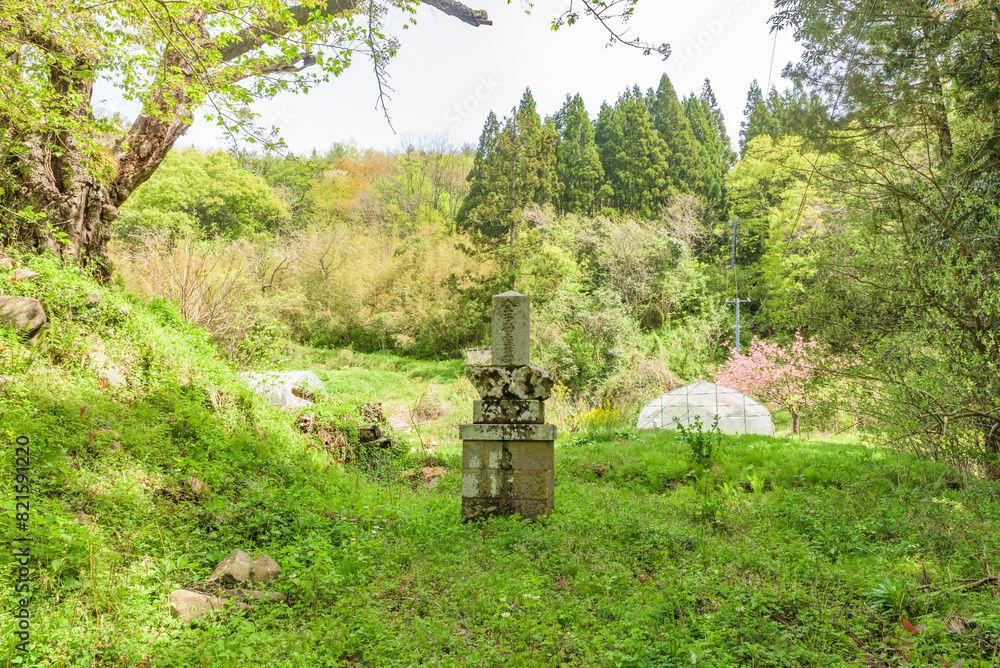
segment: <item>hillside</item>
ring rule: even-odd
[[[417,446],[435,432],[398,434],[395,451],[339,464],[316,435],[298,430],[295,415],[275,409],[234,382],[234,369],[219,359],[205,332],[184,322],[165,303],[144,304],[42,259],[27,262],[43,279],[16,283],[18,291],[42,297],[54,321],[37,349],[6,339],[0,417],[6,461],[14,462],[14,437],[30,436],[30,548],[32,563],[31,658],[15,651],[9,625],[4,649],[8,665],[67,666],[312,666],[431,665],[704,666],[935,665],[993,666],[1000,652],[1000,624],[992,594],[1000,530],[1000,486],[945,466],[856,442],[728,436],[709,463],[698,463],[678,435],[597,426],[561,436],[557,446],[556,513],[538,524],[505,519],[465,523],[460,520],[460,459],[451,447],[430,455]],[[468,410],[458,362],[432,363],[318,351],[311,360],[332,395],[310,411],[354,439],[359,406],[381,396],[407,406],[432,389],[447,407],[446,423]],[[204,581],[219,560],[236,548],[272,556],[285,572],[270,588],[287,595],[287,603],[232,609],[188,623],[170,617],[166,596],[176,588]],[[10,545],[20,534],[14,520],[14,476],[4,476],[3,534]],[[3,616],[12,619],[16,570],[9,551],[3,557]],[[87,360],[100,349],[125,377],[120,387]],[[399,473],[424,466],[445,468],[430,485]],[[191,476],[208,486],[195,492]]]

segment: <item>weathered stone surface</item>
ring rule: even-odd
[[[81,510],[74,515],[72,519],[79,524],[84,525],[91,525],[95,523],[91,516]]]
[[[369,424],[365,425],[360,425],[358,429],[359,439],[362,442],[371,442],[379,440],[381,437],[381,430],[377,424]]]
[[[511,291],[492,297],[492,343],[491,348],[492,364],[502,366],[518,366],[530,364],[530,301],[526,295]]]
[[[131,313],[130,309],[125,305],[121,305],[118,309],[120,314],[124,317],[128,317]]]
[[[235,550],[221,562],[217,566],[206,582],[217,582],[224,585],[232,585],[244,583],[249,579],[253,563],[248,553],[238,549]]]
[[[186,479],[185,483],[194,493],[201,495],[207,495],[212,493],[212,489],[205,483],[196,477],[192,476]]]
[[[49,326],[49,320],[39,300],[31,297],[16,297],[0,295],[0,325],[14,330],[21,336],[26,339],[29,345],[34,345],[42,331]]]
[[[556,437],[556,426],[548,424],[472,424],[470,425],[459,425],[459,435],[462,440],[475,441],[553,441]]]
[[[12,272],[10,279],[13,281],[27,281],[36,279],[40,274],[37,272],[28,268],[18,268]]]
[[[531,365],[512,370],[510,374],[511,379],[509,389],[510,393],[522,400],[547,400],[550,396],[554,381],[550,374],[539,366]]]
[[[481,470],[463,471],[462,478],[462,498],[491,498],[510,497],[510,489],[514,483],[514,476],[513,471],[496,469],[479,469]]]
[[[553,500],[527,499],[511,499],[507,500],[484,498],[462,498],[462,516],[466,519],[495,516],[508,516],[517,514],[526,519],[535,520],[550,513],[554,508]]]
[[[118,365],[111,362],[109,357],[104,352],[95,351],[88,353],[92,367],[98,372],[99,377],[105,380],[110,385],[116,387],[124,387],[127,381],[123,370]]]
[[[495,399],[493,400],[474,400],[473,405],[473,422],[479,424],[544,424],[544,405],[541,401],[533,400],[523,400]]]
[[[98,306],[101,302],[101,295],[95,292],[87,295],[84,301],[84,306],[89,309]]]
[[[508,391],[508,387],[511,379],[509,370],[499,366],[466,366],[466,375],[482,399],[502,399]]]
[[[219,610],[224,606],[224,601],[220,598],[185,589],[179,589],[170,593],[168,599],[171,615],[184,621],[190,621],[208,611]]]
[[[554,467],[554,445],[552,441],[464,441],[463,446],[463,471],[478,469],[497,469],[509,467],[514,470],[548,470]]]
[[[282,570],[278,564],[266,554],[261,554],[252,562],[250,578],[254,584],[266,584],[271,580],[278,577],[282,574]]]

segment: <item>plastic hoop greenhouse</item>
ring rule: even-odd
[[[676,427],[674,417],[684,426],[690,425],[696,417],[700,417],[705,429],[710,428],[715,415],[719,416],[719,431],[728,434],[745,434],[774,435],[774,425],[769,410],[754,399],[733,389],[704,381],[697,381],[656,398],[640,411],[637,423],[639,429],[672,429]]]

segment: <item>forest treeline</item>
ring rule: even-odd
[[[654,91],[631,87],[592,120],[579,95],[567,95],[563,107],[543,121],[528,90],[511,116],[488,115],[478,147],[456,148],[432,141],[389,154],[342,144],[310,156],[208,153],[191,149],[171,154],[151,180],[134,194],[116,222],[117,262],[131,288],[176,300],[187,316],[209,328],[238,357],[255,354],[265,340],[283,331],[305,343],[443,357],[485,342],[489,295],[515,287],[533,298],[537,354],[569,388],[596,397],[634,402],[653,391],[699,375],[721,356],[733,322],[725,305],[733,275],[721,258],[730,249],[726,177],[737,157],[710,84],[680,101],[666,75]]]
[[[853,361],[822,377],[820,421],[848,408],[861,424],[874,425],[937,457],[942,448],[997,452],[996,330],[995,244],[998,214],[992,154],[997,125],[996,103],[981,93],[983,82],[950,74],[951,88],[895,91],[868,87],[802,66],[784,93],[751,85],[737,143],[730,138],[710,84],[680,99],[667,76],[646,92],[633,85],[591,114],[579,95],[567,95],[561,108],[543,119],[529,89],[508,115],[489,114],[477,146],[461,148],[427,142],[387,154],[343,144],[309,156],[176,152],[123,208],[117,226],[117,261],[131,288],[175,300],[188,317],[211,329],[236,360],[258,359],[284,334],[311,345],[382,349],[426,357],[448,357],[486,341],[489,296],[513,288],[532,297],[534,354],[569,391],[589,401],[634,405],[684,381],[711,375],[732,353],[734,312],[727,300],[743,297],[742,345],[756,336],[781,345],[804,336]],[[879,97],[914,96],[905,114]],[[871,114],[878,103],[891,119]]]

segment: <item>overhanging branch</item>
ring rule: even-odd
[[[287,8],[293,21],[286,23],[272,18],[262,25],[249,27],[237,33],[234,41],[219,48],[221,62],[229,62],[263,45],[266,40],[284,36],[295,26],[306,26],[314,12],[309,6],[298,5]],[[485,10],[474,10],[463,4],[454,0],[420,0],[424,3],[473,26],[492,25]],[[361,0],[328,0],[321,13],[323,17],[333,17],[358,9]]]

